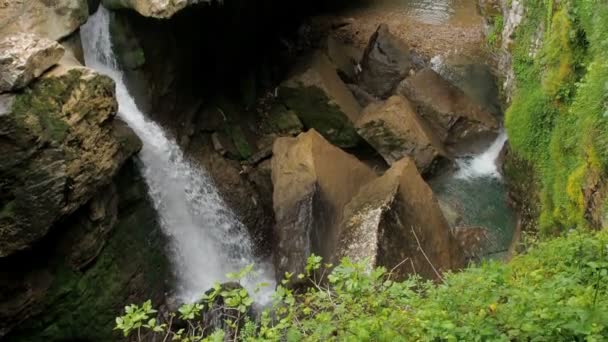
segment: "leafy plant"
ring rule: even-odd
[[[455,273],[444,274],[442,283],[426,281],[415,275],[398,282],[386,268],[370,269],[368,261],[354,262],[344,258],[337,266],[323,264],[321,258],[313,255],[308,259],[306,274],[296,276],[308,285],[290,289],[292,275],[287,275],[285,282],[276,289],[272,306],[255,317],[245,316],[241,329],[228,334],[222,331],[203,337],[204,332],[193,337],[183,332],[171,335],[179,341],[211,341],[226,338],[243,341],[512,341],[602,341],[608,339],[608,232],[573,231],[565,236],[548,241],[532,243],[527,254],[518,256],[509,264],[493,261]],[[121,327],[130,326],[153,332],[157,324],[137,323],[147,321],[154,312],[148,301],[141,307],[128,306],[129,324],[123,318]],[[185,310],[193,327],[201,323],[199,316]],[[217,287],[209,297],[228,295]],[[229,295],[242,299],[243,289]],[[234,326],[232,318],[223,317]],[[230,308],[239,308],[235,301]],[[132,327],[126,335],[135,331]]]

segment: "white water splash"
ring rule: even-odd
[[[496,162],[507,140],[507,136],[506,132],[501,132],[497,138],[487,150],[480,154],[471,158],[465,158],[457,160],[457,162],[459,169],[455,176],[456,178],[463,179],[469,179],[469,180],[482,177],[488,177],[500,179],[501,175],[498,169]]]
[[[119,105],[119,115],[135,132],[143,142],[143,147],[139,155],[141,169],[149,188],[149,192],[159,216],[160,222],[163,230],[170,240],[172,260],[176,277],[176,291],[177,299],[184,302],[191,302],[196,300],[217,281],[224,281],[226,273],[236,271],[254,262],[251,241],[245,228],[223,202],[210,178],[202,168],[187,161],[175,140],[169,137],[160,126],[150,120],[138,109],[123,80],[123,75],[113,54],[109,30],[109,12],[101,5],[99,9],[81,28],[81,32],[87,66],[113,78],[116,84],[116,95]],[[260,276],[258,279],[251,277],[244,281],[244,285],[251,292],[258,282],[273,283],[273,277],[270,266],[262,264],[255,269]],[[255,296],[259,302],[266,302],[272,290],[271,286]]]

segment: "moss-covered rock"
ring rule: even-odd
[[[439,158],[448,156],[441,142],[428,125],[416,112],[408,100],[402,96],[393,96],[384,102],[369,105],[364,111],[361,117],[356,124],[358,133],[373,147],[379,152],[388,164],[392,165],[404,157],[409,156],[414,160],[421,173],[428,172]]]
[[[112,330],[114,318],[126,303],[142,301],[151,297],[155,303],[162,302],[169,270],[164,251],[164,239],[159,228],[156,213],[147,195],[147,189],[134,163],[129,162],[122,169],[112,184],[102,189],[91,201],[60,223],[54,226],[51,233],[38,244],[36,249],[0,260],[0,293],[0,337],[5,334],[6,341],[110,341],[120,339]]]
[[[341,147],[354,147],[359,143],[360,139],[353,125],[360,115],[361,107],[337,74],[335,68],[324,54],[318,53],[308,60],[299,65],[292,78],[282,84],[279,91],[279,97],[288,108],[295,111],[306,128],[313,128],[334,144]]]
[[[141,148],[141,143],[135,134],[123,123],[114,119],[117,108],[114,92],[114,82],[109,78],[82,67],[66,68],[62,66],[54,69],[17,95],[1,95],[0,100],[0,150],[4,157],[0,161],[0,246],[0,257],[6,256],[28,247],[47,233],[51,226],[63,217],[73,212],[91,199],[101,187],[109,184],[124,162]]]

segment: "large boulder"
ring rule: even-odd
[[[416,107],[418,111],[430,124],[433,131],[437,133],[441,140],[449,144],[453,144],[461,140],[491,131],[495,132],[499,127],[499,122],[492,114],[458,88],[443,78],[434,70],[427,68],[404,80],[398,87],[398,93],[406,96]]]
[[[302,272],[308,256],[312,253],[320,255],[329,262],[334,260],[337,240],[344,207],[357,192],[360,187],[376,177],[372,170],[354,157],[327,142],[323,137],[314,130],[301,134],[296,138],[280,138],[276,140],[273,149],[274,155],[272,160],[273,200],[276,223],[275,230],[276,247],[275,252],[275,267],[279,279],[286,272]]]
[[[64,48],[59,44],[54,41],[31,34],[25,33],[20,33],[6,37],[0,41],[0,93],[19,89],[24,87],[35,78],[39,77],[42,73],[54,65],[60,60],[64,53]]]
[[[338,255],[358,261],[369,259],[373,266],[384,266],[401,276],[408,274],[418,274],[426,278],[435,279],[440,277],[441,272],[462,267],[464,263],[462,251],[459,244],[453,236],[431,189],[420,176],[413,161],[407,157],[395,164],[381,177],[364,186],[344,209],[344,218],[341,224]]]
[[[280,98],[288,108],[295,111],[306,128],[313,128],[334,144],[343,147],[354,147],[360,139],[355,130],[353,124],[360,116],[361,108],[357,101],[338,75],[335,68],[324,53],[316,53],[297,67],[292,77],[281,85],[279,91]]]
[[[87,203],[98,190],[109,183],[125,161],[140,149],[141,143],[135,134],[122,122],[115,119],[117,104],[114,94],[114,82],[109,78],[84,67],[69,67],[61,65],[53,69],[19,93],[0,95],[0,150],[3,156],[0,161],[0,258],[29,247],[45,235],[54,223]]]
[[[392,96],[383,103],[373,103],[366,108],[356,124],[357,132],[373,147],[380,153],[387,163],[391,165],[407,156],[412,157],[421,173],[429,172],[437,159],[446,155],[441,142],[428,125],[415,111],[408,100],[402,96]]]
[[[70,35],[77,30],[81,25],[85,23],[88,17],[88,6],[87,1],[81,0],[55,0],[51,1],[37,0],[0,0],[0,36],[6,36],[17,33],[33,33],[54,40],[59,40]]]
[[[161,19],[166,19],[170,18],[175,14],[190,5],[203,2],[210,2],[210,0],[102,0],[102,4],[109,9],[133,9],[143,16]]]
[[[383,98],[390,96],[393,91],[397,86],[409,73],[414,66],[412,62],[409,48],[402,40],[390,33],[388,26],[382,23],[371,37],[361,62],[361,72],[359,76],[359,81],[361,86],[370,93],[378,97]]]

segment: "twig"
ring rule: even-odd
[[[415,231],[414,227],[412,225],[411,229],[414,236],[418,245],[418,247],[421,252],[439,279],[443,282],[444,280],[440,273],[437,270],[430,260],[422,247],[420,242]]]
[[[390,280],[392,275],[394,271],[408,260],[411,258],[407,257],[391,269],[387,277],[387,279],[389,279]]]
[[[412,259],[410,259],[411,266],[413,270],[414,275],[418,274],[417,273],[415,267],[415,266]]]
[[[170,334],[172,326],[174,316],[169,314],[170,318],[168,326],[167,333],[164,338],[162,342],[166,342]]]

